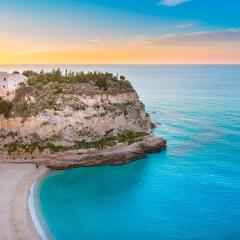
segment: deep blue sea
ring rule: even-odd
[[[168,147],[166,151],[156,154],[152,154],[145,158],[127,165],[112,167],[108,166],[100,167],[83,168],[58,172],[51,172],[42,182],[39,191],[40,204],[43,217],[53,238],[59,240],[179,240],[240,240],[240,65],[187,66],[165,65],[77,66],[67,66],[72,69],[107,70],[114,73],[118,72],[127,76],[137,91],[153,121],[162,124],[155,129],[154,133],[167,139]]]

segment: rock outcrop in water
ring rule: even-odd
[[[27,162],[41,162],[51,168],[60,169],[81,166],[85,166],[109,164],[113,165],[126,163],[144,156],[149,152],[159,151],[167,147],[164,139],[154,137],[151,133],[152,124],[149,116],[145,112],[144,105],[140,102],[137,94],[129,82],[123,76],[120,80],[111,74],[95,72],[89,73],[78,73],[68,72],[64,75],[58,70],[50,73],[37,73],[30,71],[24,73],[28,78],[27,82],[20,85],[16,92],[15,98],[10,102],[0,99],[0,139],[0,152],[2,161]]]

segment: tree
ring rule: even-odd
[[[25,70],[27,71],[23,71],[22,74],[23,75],[27,77],[36,76],[37,74],[37,73],[31,70]]]
[[[100,88],[106,90],[107,90],[107,83],[106,79],[99,79],[97,80],[95,85]]]
[[[124,81],[125,80],[126,80],[125,76],[121,75],[120,78],[120,80]]]
[[[10,114],[12,107],[12,103],[4,100],[1,98],[0,99],[0,114],[4,115],[7,119],[10,115]]]

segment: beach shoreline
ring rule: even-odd
[[[9,240],[13,239],[16,240],[35,240],[47,239],[39,216],[36,198],[36,192],[39,182],[46,174],[49,169],[62,170],[76,167],[80,167],[110,165],[118,165],[125,164],[146,156],[149,153],[154,152],[158,152],[166,148],[166,142],[163,138],[152,137],[140,142],[129,145],[124,145],[114,148],[101,151],[91,152],[79,155],[77,152],[70,153],[56,154],[53,159],[49,156],[34,158],[29,159],[28,163],[26,159],[21,159],[21,156],[15,156],[12,160],[9,156],[1,158],[0,163],[0,188],[2,193],[0,197],[0,239]]]
[[[38,169],[34,164],[24,164],[4,163],[0,163],[0,187],[1,191],[0,200],[0,239],[9,240],[23,240],[42,240],[31,217],[29,206],[29,197],[30,191],[32,184],[37,182],[47,173],[47,168],[41,165]]]

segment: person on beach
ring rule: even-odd
[[[39,163],[37,161],[36,166],[37,170],[39,167]]]

